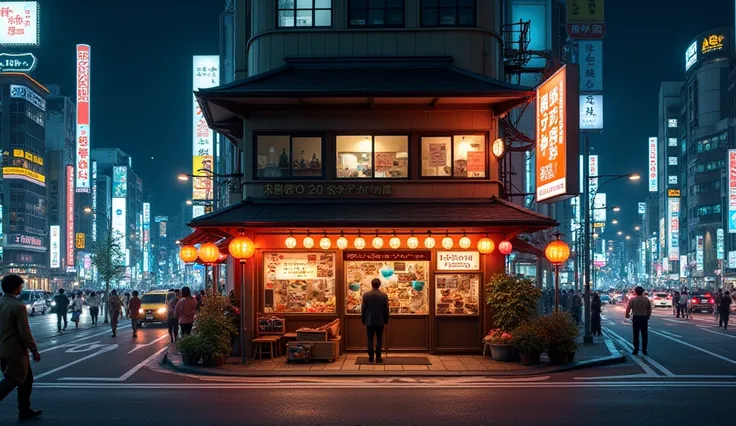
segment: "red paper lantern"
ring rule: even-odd
[[[253,242],[250,238],[243,236],[238,236],[230,242],[228,247],[230,255],[234,258],[240,260],[246,260],[250,258],[254,255],[255,250],[255,246]]]
[[[198,251],[199,258],[206,264],[214,264],[219,258],[220,254],[218,246],[213,243],[206,243],[201,245]]]
[[[509,241],[503,240],[499,245],[499,251],[504,255],[509,255],[512,251],[512,245]]]
[[[555,265],[559,265],[565,262],[569,258],[570,252],[569,246],[563,241],[560,240],[556,240],[549,243],[545,250],[546,257],[551,263]]]
[[[186,263],[192,263],[197,259],[198,255],[197,250],[194,246],[190,245],[184,245],[180,247],[179,257],[182,261]]]

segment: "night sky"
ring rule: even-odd
[[[219,15],[224,7],[224,0],[161,0],[157,1],[41,0],[42,27],[37,76],[42,83],[59,83],[69,94],[73,94],[75,85],[74,55],[76,43],[89,43],[92,49],[92,144],[96,147],[118,147],[133,156],[133,166],[153,193],[153,214],[177,214],[180,203],[189,196],[189,185],[182,185],[175,179],[176,173],[189,171],[191,164],[191,56],[197,54],[218,54]],[[649,0],[644,7],[637,7],[636,2],[610,1],[606,4],[607,34],[604,45],[604,134],[591,138],[596,153],[600,155],[600,174],[636,172],[646,175],[647,137],[657,135],[657,99],[660,82],[684,79],[684,53],[689,42],[702,31],[719,26],[734,26],[734,2],[721,0],[700,3],[689,0]],[[636,201],[644,200],[647,194],[646,180],[642,179],[635,187],[636,200],[632,200],[628,182],[612,183],[607,189],[610,205],[618,204],[624,208],[621,214],[630,225],[636,217]]]

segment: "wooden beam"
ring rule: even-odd
[[[441,98],[433,98],[430,102],[429,104],[430,108],[435,109],[440,99]]]

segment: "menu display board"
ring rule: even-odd
[[[374,278],[380,279],[382,283],[380,290],[388,294],[389,300],[389,314],[429,314],[428,286],[426,285],[429,272],[429,262],[414,260],[388,260],[386,261],[345,261],[346,275],[346,314],[357,314],[361,312],[362,294],[372,289],[371,282]]]
[[[480,274],[435,274],[436,306],[436,315],[478,315],[480,307],[479,295],[480,279]]]
[[[331,253],[264,253],[264,313],[336,313],[335,278],[335,255]]]

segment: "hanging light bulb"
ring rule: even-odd
[[[297,243],[297,241],[290,232],[289,237],[286,238],[285,242],[285,246],[289,249],[293,249],[296,247]]]
[[[407,240],[407,244],[408,248],[412,249],[416,249],[418,247],[419,243],[418,238],[415,237],[413,232],[412,230],[411,238],[410,236]]]
[[[306,236],[303,240],[303,244],[305,248],[309,249],[313,248],[314,244],[314,240],[308,233],[307,238]]]
[[[447,250],[451,249],[452,248],[454,243],[452,238],[448,236],[447,230],[446,232],[446,236],[442,239],[441,243],[443,248]]]
[[[320,240],[320,248],[323,248],[321,249],[326,250],[330,248],[331,244],[331,242],[329,238],[327,237],[326,232],[323,232],[323,236]]]
[[[346,249],[348,245],[348,241],[347,238],[345,238],[341,230],[341,234],[336,243],[337,247],[341,250],[342,250]]]
[[[378,230],[376,230],[376,235],[373,239],[372,242],[372,246],[376,249],[380,249],[383,247],[384,241],[378,234]]]
[[[459,246],[463,249],[468,249],[471,245],[472,243],[470,238],[464,233],[463,232],[463,236],[459,241]]]
[[[393,249],[397,249],[400,247],[401,243],[401,241],[399,237],[397,237],[395,231],[394,232],[392,237],[389,241],[389,246]]]
[[[365,248],[366,243],[364,239],[359,233],[358,237],[354,240],[354,247],[359,250],[361,250]]]
[[[435,239],[431,236],[431,231],[428,231],[428,236],[425,238],[424,243],[425,247],[429,249],[435,248],[434,247],[436,243]]]

